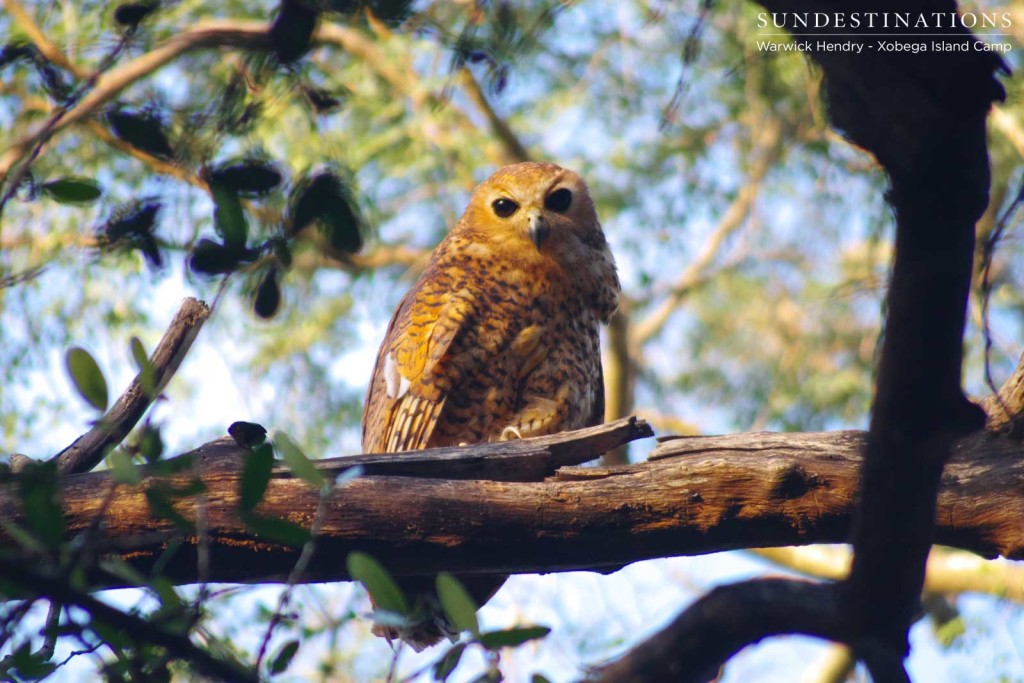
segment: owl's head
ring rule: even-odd
[[[605,241],[587,186],[577,173],[550,163],[527,162],[502,167],[476,188],[466,213],[466,219],[485,239],[495,238],[501,241],[522,241],[521,247],[530,242],[536,250],[555,253],[576,247],[602,248]]]
[[[470,231],[473,241],[496,249],[504,257],[557,263],[564,271],[581,280],[579,284],[593,295],[602,318],[609,316],[615,307],[619,286],[614,264],[586,184],[577,173],[551,163],[526,162],[502,167],[476,188],[459,228]]]

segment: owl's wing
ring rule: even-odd
[[[443,409],[449,386],[445,362],[450,347],[472,316],[473,305],[471,301],[442,287],[434,287],[430,276],[421,280],[403,299],[389,325],[385,338],[380,348],[368,392],[363,418],[363,449],[365,453],[392,452],[424,448],[428,443]]]

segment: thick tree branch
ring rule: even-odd
[[[342,558],[356,548],[373,554],[396,575],[423,575],[448,570],[472,575],[573,570],[611,571],[641,559],[706,553],[746,547],[841,542],[848,539],[864,433],[756,434],[672,439],[657,447],[650,462],[624,467],[569,467],[645,433],[643,424],[626,420],[597,428],[536,440],[417,452],[402,456],[357,456],[317,462],[331,477],[359,463],[367,474],[331,492],[313,559],[302,579],[313,582],[347,579]],[[299,552],[254,535],[239,518],[240,471],[247,452],[225,438],[193,451],[193,467],[171,477],[148,476],[140,486],[119,486],[98,526],[96,492],[110,484],[107,471],[76,475],[61,480],[67,533],[71,536],[93,527],[91,543],[97,553],[118,556],[146,572],[182,533],[175,523],[152,514],[145,492],[184,490],[193,475],[205,484],[205,522],[210,553],[208,580],[239,582],[282,581],[291,571]],[[1007,435],[985,433],[959,441],[939,498],[936,541],[991,556],[1024,557],[1024,447]],[[309,527],[317,511],[319,492],[279,467],[257,512]],[[166,571],[178,583],[196,582],[196,537],[185,534],[185,543]],[[16,524],[25,524],[15,487],[0,487],[0,516]],[[192,495],[172,499],[177,512],[195,522],[200,502]],[[12,545],[13,540],[0,534],[0,545]]]
[[[990,430],[1002,429],[1012,422],[1020,420],[1024,415],[1024,355],[1012,375],[1000,388],[996,394],[988,396],[981,401],[981,405],[987,415],[986,428]]]
[[[140,372],[106,415],[101,418],[92,429],[54,457],[59,474],[70,474],[87,472],[97,465],[106,455],[110,448],[114,447],[124,439],[171,379],[190,349],[197,335],[210,314],[210,309],[205,303],[193,298],[186,298],[149,359],[150,372]],[[143,379],[144,373],[149,376],[148,385]]]

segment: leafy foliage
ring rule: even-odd
[[[224,48],[188,50],[115,93],[90,115],[52,135],[16,186],[4,168],[0,214],[0,301],[4,342],[0,349],[0,444],[6,451],[53,452],[70,442],[61,426],[84,423],[106,408],[123,368],[137,369],[145,392],[157,391],[143,342],[161,330],[163,307],[184,287],[218,302],[215,337],[238,387],[216,386],[265,425],[287,426],[295,438],[275,436],[276,451],[294,475],[320,488],[324,478],[305,454],[358,451],[358,419],[368,366],[364,339],[380,337],[388,315],[448,225],[458,219],[469,189],[492,169],[526,154],[577,168],[587,180],[622,273],[630,331],[653,330],[630,349],[635,408],[665,432],[676,430],[679,416],[698,428],[814,429],[864,425],[889,249],[881,177],[874,165],[825,129],[819,75],[798,55],[773,56],[752,50],[756,7],[716,6],[694,43],[699,4],[622,3],[609,13],[582,2],[409,3],[403,0],[316,2],[286,0],[268,4],[229,3],[218,10],[221,21],[264,21],[270,44],[238,38]],[[28,14],[68,64],[53,60],[12,13],[1,15],[0,114],[12,143],[30,135],[62,106],[72,110],[100,86],[90,79],[191,34],[211,13],[203,3],[129,2],[110,7],[71,3],[54,13],[30,6]],[[186,365],[160,407],[167,421],[147,422],[106,461],[120,482],[140,482],[139,462],[163,468],[164,458],[230,422],[197,405],[214,381]],[[446,649],[431,670],[438,681],[473,665],[473,654],[520,646],[545,635],[545,626],[481,630],[475,606],[450,574],[437,584],[444,609],[469,638]],[[1024,323],[1021,246],[1014,220],[994,260],[992,290],[996,374],[1017,359]],[[325,677],[367,668],[357,653],[341,656],[356,614],[347,606],[324,618],[282,619],[292,629],[265,662],[269,675],[295,670],[315,637],[334,638],[322,663]],[[251,452],[243,467],[238,509],[260,538],[302,547],[311,539],[311,530],[257,513],[276,461],[258,429],[235,428],[231,435]],[[1007,82],[1011,96],[992,132],[993,208],[979,224],[979,238],[988,235],[1017,192],[1019,166],[1020,68]],[[105,650],[104,673],[111,679],[172,676],[168,654],[97,622],[76,632],[66,613],[58,626]],[[39,469],[21,484],[29,524],[19,538],[36,552],[78,557],[65,540],[54,477]],[[354,553],[346,564],[383,610],[406,616],[412,608],[399,585],[368,556]],[[228,652],[233,619],[207,619],[219,602],[205,594],[179,627]],[[195,485],[147,490],[151,511],[190,535],[199,531],[174,505],[201,490]],[[27,679],[45,676],[54,665],[25,640],[11,644],[13,671]],[[980,394],[984,340],[974,314],[967,380]],[[65,371],[89,407],[46,387],[66,386]],[[181,611],[165,590],[150,587],[159,605]],[[590,644],[578,646],[590,661],[599,658]],[[179,560],[170,546],[160,567]],[[156,586],[156,573],[132,584]]]

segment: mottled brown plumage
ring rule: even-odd
[[[598,324],[607,322],[616,309],[619,286],[615,266],[584,181],[575,173],[552,164],[528,162],[502,168],[475,189],[465,214],[435,251],[419,280],[400,302],[378,354],[363,416],[363,448],[366,453],[392,452],[541,435],[598,424],[603,421],[604,401]]]

